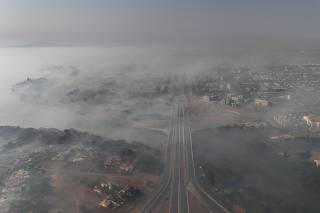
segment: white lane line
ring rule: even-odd
[[[181,157],[181,121],[180,108],[179,106],[178,113],[178,124],[179,132],[178,149],[178,164],[179,168],[178,173],[178,213],[180,213],[181,209],[181,163],[180,165]]]
[[[191,212],[190,211],[189,198],[189,190],[186,190],[187,194],[187,213]]]
[[[195,183],[202,193],[203,193],[214,203],[221,208],[224,212],[229,213],[231,213],[219,203],[206,192],[205,192],[197,181],[196,176],[194,164],[193,149],[193,145],[191,133],[191,128],[189,128],[190,139],[191,145],[191,152],[193,164],[194,172]]]

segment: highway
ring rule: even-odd
[[[179,104],[172,116],[166,149],[166,167],[158,188],[154,192],[150,198],[141,208],[141,213],[161,213],[165,212],[172,213],[189,213],[193,212],[210,213],[228,213],[230,212],[217,201],[199,184],[195,167],[193,152],[193,148],[192,133],[188,116],[183,104]]]

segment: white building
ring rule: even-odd
[[[319,116],[309,115],[305,115],[307,116],[303,116],[303,121],[306,122],[307,125],[311,128],[320,128],[320,118]]]
[[[265,106],[263,107],[269,106],[269,102],[266,100],[256,98],[254,101],[254,104],[257,106]]]

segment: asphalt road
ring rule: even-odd
[[[207,212],[228,213],[229,211],[218,202],[202,188],[198,181],[194,161],[193,153],[192,132],[189,126],[190,122],[184,108],[183,104],[179,104],[175,113],[173,113],[168,138],[167,147],[166,168],[163,176],[160,182],[159,187],[141,209],[141,212],[146,213],[168,212],[169,213],[185,213],[196,212],[198,213],[196,208],[191,208],[191,204],[197,203],[207,209]],[[191,198],[190,194],[195,195]],[[202,211],[201,213],[206,213]]]

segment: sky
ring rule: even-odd
[[[215,0],[95,0],[0,0],[0,44],[22,44],[26,45],[47,44],[80,44],[126,42],[165,42],[188,41],[208,41],[229,38],[229,39],[258,37],[275,38],[318,38],[320,34],[319,19],[320,0],[314,0]]]

